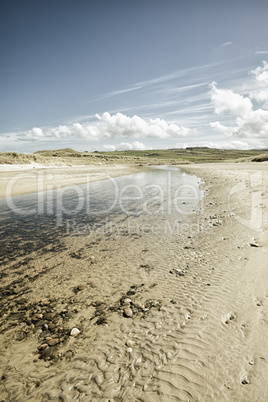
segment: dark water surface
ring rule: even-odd
[[[175,167],[157,166],[145,171],[107,180],[38,193],[31,194],[0,200],[0,262],[14,260],[19,256],[34,251],[46,252],[46,247],[53,244],[54,252],[61,250],[64,246],[62,240],[71,234],[78,235],[89,235],[99,230],[103,234],[115,230],[123,233],[127,230],[146,231],[160,229],[159,222],[168,221],[174,225],[174,222],[185,222],[188,214],[198,207],[199,202],[202,197],[202,192],[199,188],[201,181],[198,177],[185,173]]]

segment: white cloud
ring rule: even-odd
[[[213,122],[210,123],[210,126],[216,130],[223,133],[227,137],[235,136],[243,138],[261,138],[268,139],[268,111],[263,110],[259,109],[251,112],[248,116],[242,118],[237,116],[236,123],[236,127],[230,127],[222,125],[219,121]]]
[[[112,151],[119,150],[119,151],[126,150],[151,150],[152,148],[147,146],[140,142],[136,141],[132,142],[134,143],[123,142],[115,146],[116,145],[104,145],[103,148],[108,151]]]
[[[230,112],[235,115],[242,115],[240,116],[246,115],[251,112],[252,108],[252,104],[250,99],[235,93],[231,90],[225,89],[217,89],[217,83],[213,82],[211,85],[211,99],[215,109],[216,114],[220,114],[226,112]]]
[[[248,116],[242,118],[238,117],[237,120],[237,127],[235,131],[235,135],[242,137],[247,137],[268,138],[268,111],[260,109],[251,112]]]
[[[220,46],[223,47],[229,46],[234,44],[232,43],[234,42],[229,41],[224,43]]]
[[[105,151],[115,151],[116,150],[116,146],[112,145],[104,145],[103,147]]]
[[[260,66],[250,72],[256,77],[257,81],[262,82],[260,83],[268,84],[268,62],[264,61],[263,62],[263,66]]]
[[[255,148],[257,145],[257,139],[262,146],[268,146],[268,110],[265,110],[265,105],[268,106],[268,63],[264,61],[262,65],[250,72],[255,78],[255,90],[250,92],[250,97],[260,102],[264,103],[263,108],[253,110],[253,105],[249,97],[244,97],[228,89],[218,89],[214,82],[211,86],[211,99],[215,109],[215,113],[219,115],[229,110],[234,115],[234,124],[231,126],[227,126],[218,121],[210,123],[210,126],[216,130],[222,133],[227,137],[238,137],[245,140],[248,144],[250,140],[255,140]]]
[[[19,139],[33,140],[55,138],[72,138],[70,137],[81,138],[90,141],[96,141],[101,139],[118,137],[133,138],[153,138],[162,139],[187,136],[192,134],[196,134],[196,130],[174,124],[168,124],[165,120],[157,118],[147,121],[136,115],[132,117],[127,116],[121,113],[112,114],[106,112],[101,115],[96,115],[97,122],[74,123],[69,125],[60,125],[56,127],[42,128],[34,127],[33,129],[19,133]]]
[[[38,138],[43,137],[44,135],[42,129],[37,127],[34,127],[32,130],[33,135],[37,137]]]
[[[251,98],[256,100],[258,103],[262,103],[265,105],[264,106],[268,107],[268,63],[265,61],[263,61],[263,65],[258,67],[250,72],[255,77],[257,85],[257,88],[256,88],[250,92],[250,94]]]
[[[222,133],[227,137],[228,137],[232,136],[234,131],[235,131],[235,127],[228,127],[223,125],[218,121],[214,122],[212,122],[210,123],[210,127],[214,128],[215,130],[220,132]]]

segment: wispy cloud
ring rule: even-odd
[[[98,99],[107,99],[116,96],[126,93],[138,90],[143,88],[143,86],[141,85],[133,85],[135,86],[119,90],[112,91],[100,96]]]
[[[214,62],[208,64],[202,65],[180,70],[175,71],[165,75],[151,79],[135,83],[131,86],[127,88],[124,88],[109,92],[101,95],[97,98],[95,100],[105,99],[131,92],[142,90],[147,88],[147,90],[150,89],[151,91],[161,87],[162,84],[170,82],[171,83],[180,78],[189,76],[189,79],[194,76],[196,77],[200,77],[201,72],[207,72],[223,64],[223,62]],[[192,82],[191,84],[176,88],[179,91],[184,91],[198,87],[207,84],[204,82],[193,84]]]
[[[264,55],[268,54],[268,50],[257,50],[255,53],[255,55]]]
[[[221,43],[221,47],[224,47],[233,45],[233,42],[231,41],[227,41],[229,42],[226,42],[222,44]]]

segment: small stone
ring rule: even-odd
[[[140,302],[141,301],[136,301],[135,304],[136,307],[140,309],[144,309],[145,308],[144,303]]]
[[[46,348],[42,351],[42,352],[40,357],[44,360],[46,361],[55,359],[57,358],[56,354],[57,352],[55,347],[48,347]]]
[[[127,299],[124,299],[124,303],[129,304],[133,301],[129,298],[125,298]]]
[[[128,296],[132,296],[136,294],[136,290],[132,289],[130,290],[125,294]]]
[[[132,353],[132,348],[127,348],[127,352],[129,353]]]
[[[252,247],[259,247],[257,243],[255,242],[251,242],[248,244]]]
[[[135,344],[135,342],[131,340],[128,340],[126,343],[127,346],[130,347],[134,346]]]
[[[86,285],[82,284],[81,284],[77,286],[77,290],[81,291],[85,289],[86,287]]]
[[[46,343],[39,345],[37,349],[41,351],[46,349],[48,346],[48,344]]]
[[[132,310],[128,307],[129,308],[125,308],[124,311],[124,315],[129,318],[130,318],[134,315],[133,314]]]
[[[52,321],[55,315],[56,314],[50,313],[45,313],[44,315],[44,319],[48,321]]]
[[[28,301],[24,298],[23,298],[16,300],[16,303],[20,305],[22,305],[26,303]]]
[[[72,350],[68,350],[64,353],[64,357],[67,359],[71,359],[73,357],[74,353]]]
[[[73,328],[70,333],[70,335],[75,337],[76,336],[80,333],[80,330],[77,328]]]
[[[43,314],[39,313],[41,314],[38,313],[37,314],[36,313],[32,319],[35,320],[41,320],[43,318]]]
[[[50,304],[50,301],[48,299],[44,299],[41,301],[41,305],[44,306],[46,306]]]
[[[17,332],[15,336],[15,339],[18,341],[20,341],[26,338],[27,334],[23,331],[22,330],[18,332]]]
[[[58,344],[60,342],[58,338],[53,339],[48,340],[48,342],[47,342],[49,346],[54,346]]]

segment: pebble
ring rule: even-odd
[[[70,335],[75,337],[76,336],[80,333],[80,330],[77,328],[73,328],[70,333]]]
[[[41,354],[41,358],[46,361],[49,360],[55,359],[57,357],[56,354],[56,348],[54,347],[48,347],[44,349]]]
[[[145,308],[144,304],[141,302],[137,301],[136,303],[135,301],[135,305],[137,308],[144,309]]]
[[[131,340],[128,340],[126,343],[127,346],[130,347],[134,346],[135,344],[135,342]]]
[[[74,354],[72,350],[68,350],[64,353],[64,357],[67,359],[71,359],[69,358],[73,357]]]
[[[46,306],[50,304],[50,301],[48,299],[44,299],[41,301],[41,305]]]
[[[133,313],[131,309],[129,308],[125,308],[124,311],[124,315],[127,317],[131,318],[133,315]]]
[[[35,314],[33,318],[33,320],[39,320],[43,318],[43,314]]]
[[[252,242],[248,244],[252,247],[259,247],[257,243],[256,242]]]
[[[54,314],[52,313],[45,313],[44,315],[44,319],[48,321],[52,321],[54,317]]]
[[[125,298],[127,299],[124,299],[124,303],[129,304],[133,301],[129,298]]]
[[[20,331],[16,333],[15,338],[17,341],[20,341],[26,338],[27,334],[23,331]]]
[[[134,289],[130,289],[126,294],[128,295],[126,296],[132,296],[136,294],[136,291]]]
[[[38,350],[41,350],[39,351],[44,350],[49,346],[47,345],[49,344],[45,343],[43,344],[42,344],[38,346]]]
[[[48,340],[48,342],[47,342],[49,346],[55,346],[56,345],[61,341],[57,338],[53,339]]]

